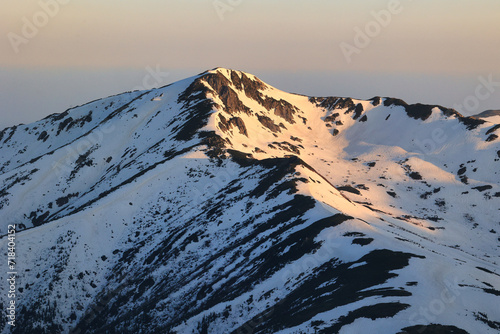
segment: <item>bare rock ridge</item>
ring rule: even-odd
[[[500,228],[500,125],[484,118],[464,116],[443,106],[408,104],[396,98],[377,97],[367,100],[344,97],[313,97],[287,93],[265,83],[250,73],[217,68],[153,90],[128,92],[87,103],[28,125],[14,126],[0,131],[0,247],[7,248],[9,225],[16,225],[16,327],[9,325],[10,317],[0,317],[0,333],[382,333],[498,333],[500,327],[498,312]],[[0,272],[2,306],[7,305],[7,271]]]

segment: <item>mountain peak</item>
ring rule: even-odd
[[[488,333],[500,328],[498,310],[498,210],[500,206],[500,126],[461,115],[451,109],[379,97],[366,100],[343,97],[310,97],[281,91],[242,71],[217,68],[158,89],[125,93],[89,103],[31,124],[0,131],[0,242],[6,250],[13,224],[16,228],[17,283],[16,295],[22,302],[16,311],[17,331],[0,322],[1,333],[33,332],[40,333],[135,333],[144,332],[195,333],[366,332],[367,326],[375,332],[475,332]],[[3,270],[0,282],[9,278]]]

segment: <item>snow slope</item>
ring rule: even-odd
[[[489,122],[497,124],[500,124],[500,110],[488,110],[476,115],[474,115],[474,117],[483,119]]]
[[[125,93],[83,105],[32,124],[5,129],[0,134],[0,246],[6,250],[8,225],[16,223],[17,291],[16,327],[8,326],[6,316],[0,322],[1,333],[365,333],[497,333],[500,328],[498,301],[500,286],[499,250],[500,170],[500,125],[479,119],[464,117],[455,111],[441,106],[409,105],[399,99],[378,97],[368,100],[334,97],[311,97],[283,92],[244,72],[218,68],[155,90]],[[8,304],[6,260],[0,275],[3,308]]]

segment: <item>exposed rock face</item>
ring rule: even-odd
[[[219,114],[220,121],[219,124],[219,128],[224,132],[226,132],[230,130],[233,126],[239,129],[239,133],[240,133],[248,137],[248,133],[244,123],[242,119],[239,117],[234,117],[228,120],[221,114]]]
[[[280,126],[276,125],[272,119],[266,116],[257,115],[258,119],[261,124],[269,129],[273,132],[281,132],[281,130]]]

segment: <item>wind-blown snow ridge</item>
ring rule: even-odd
[[[500,328],[497,306],[500,287],[500,269],[498,265],[500,192],[500,126],[487,120],[463,116],[449,108],[419,104],[409,105],[400,99],[375,97],[367,101],[344,97],[311,97],[284,92],[245,72],[217,68],[161,88],[126,93],[95,101],[34,123],[8,128],[0,132],[0,179],[1,247],[7,248],[7,225],[17,225],[17,299],[16,328],[9,325],[5,316],[0,322],[3,333],[358,333],[367,331],[381,333],[496,333]],[[7,305],[7,285],[2,283],[3,306]],[[1,271],[0,278],[5,283],[7,270]]]

